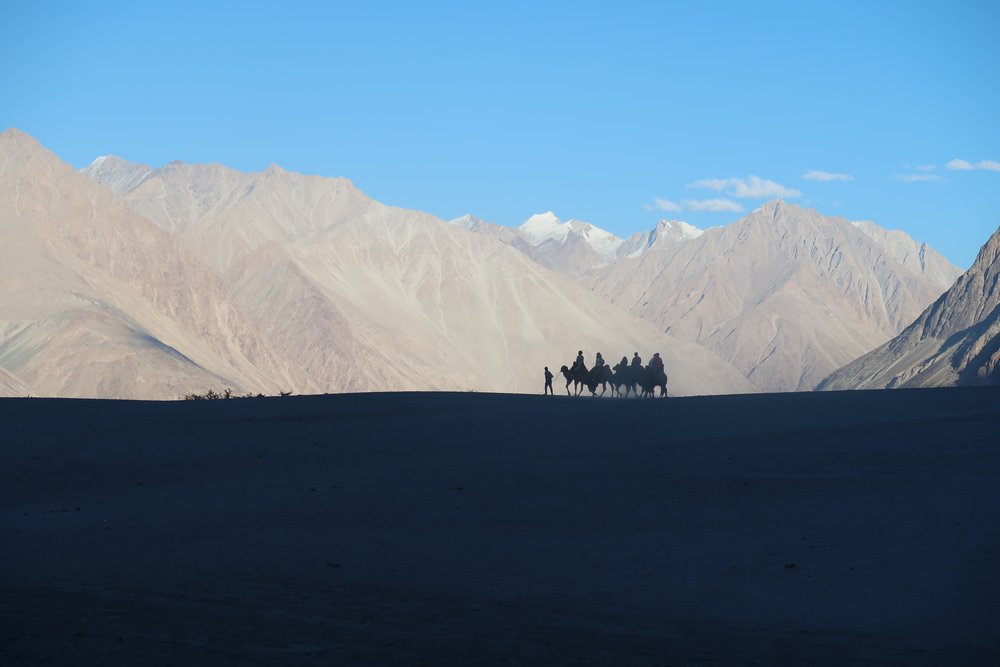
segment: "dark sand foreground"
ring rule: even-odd
[[[0,399],[0,661],[8,665],[560,665],[1000,665],[1000,390],[986,388],[617,401],[476,394],[387,394],[167,403]]]

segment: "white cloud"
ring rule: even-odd
[[[683,210],[681,205],[670,200],[662,198],[654,197],[653,202],[653,207],[657,210],[671,212],[679,212]]]
[[[1000,172],[1000,162],[993,160],[984,160],[974,163],[961,159],[953,159],[945,165],[948,170],[983,170]]]
[[[918,171],[925,172],[931,172],[936,169],[936,165],[930,164],[926,165],[916,165],[915,167]]]
[[[705,179],[689,184],[686,188],[693,189],[707,189],[725,193],[738,198],[768,198],[772,197],[787,198],[795,198],[801,196],[801,192],[784,186],[776,182],[751,175],[745,179],[735,177],[722,179]]]
[[[811,170],[802,175],[804,179],[824,182],[837,181],[847,181],[854,180],[853,176],[848,174],[827,172],[818,170]]]
[[[925,173],[923,174],[898,174],[894,175],[895,180],[902,182],[930,182],[943,180],[938,175]]]
[[[727,212],[741,212],[745,209],[738,203],[728,199],[717,199],[693,200],[690,199],[684,200],[684,204],[690,211]]]

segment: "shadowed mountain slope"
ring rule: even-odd
[[[1000,384],[1000,228],[981,249],[972,267],[956,281],[954,285],[930,306],[898,336],[833,373],[820,384],[820,389],[858,389]]]

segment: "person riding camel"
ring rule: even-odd
[[[660,372],[664,372],[664,366],[663,362],[658,353],[654,353],[653,357],[650,361],[650,366],[652,369]]]
[[[604,366],[605,362],[600,352],[597,352],[595,360],[595,368],[600,368]]]
[[[574,369],[578,368],[581,369],[585,368],[584,357],[582,350],[578,352],[578,355],[574,364]]]
[[[619,366],[620,370],[625,370],[628,366],[628,361],[627,356],[623,355],[622,359],[619,363]]]
[[[634,355],[631,364],[632,367],[641,368],[642,366],[642,360],[638,353],[639,352],[634,352]]]

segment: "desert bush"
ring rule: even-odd
[[[257,393],[235,394],[231,388],[225,388],[221,393],[211,389],[202,394],[193,393],[184,395],[184,400],[218,400],[239,399],[262,398],[267,397],[262,393]],[[286,392],[282,391],[279,395],[283,397],[291,396],[293,392],[289,391]]]

